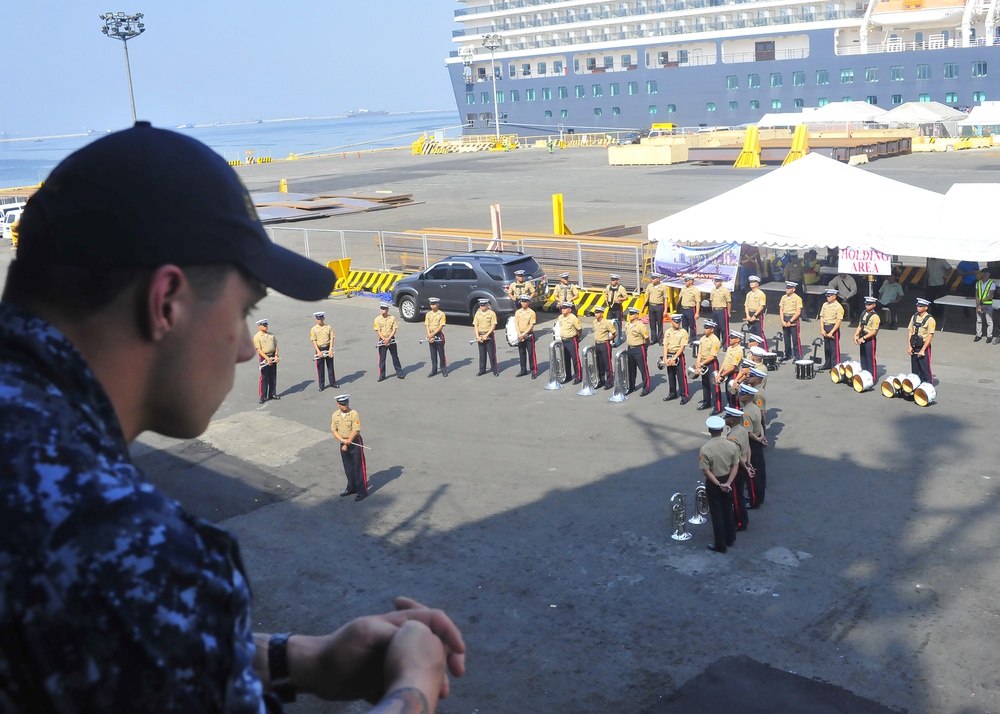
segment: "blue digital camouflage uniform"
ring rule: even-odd
[[[235,538],[210,523],[193,517],[142,479],[143,475],[132,463],[111,402],[75,347],[49,324],[17,308],[0,303],[0,544],[0,712],[252,712],[281,711],[252,669],[251,598]]]

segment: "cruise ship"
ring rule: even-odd
[[[502,133],[529,135],[567,131],[635,130],[666,123],[681,127],[738,126],[758,122],[765,113],[786,112],[838,102],[868,102],[886,110],[910,101],[936,101],[958,108],[972,107],[1000,93],[1000,0],[894,0],[818,2],[814,0],[630,0],[607,2],[588,0],[459,0],[453,33],[454,48],[446,60],[466,134],[494,133],[498,117]]]

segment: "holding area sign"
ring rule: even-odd
[[[845,247],[839,249],[838,272],[848,274],[877,275],[889,275],[892,270],[892,256],[870,248],[861,248]]]

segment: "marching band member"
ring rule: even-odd
[[[827,302],[821,307],[819,319],[821,335],[824,339],[824,363],[820,366],[819,370],[829,370],[840,361],[840,350],[839,346],[840,326],[844,317],[844,307],[837,301],[838,290],[828,288],[825,292]]]
[[[618,333],[614,323],[604,317],[606,309],[603,305],[599,305],[594,308],[595,318],[592,325],[595,339],[595,350],[599,379],[598,386],[603,386],[606,391],[614,387],[614,375],[612,349],[612,344]]]
[[[276,395],[276,381],[277,363],[280,359],[278,352],[278,344],[275,336],[268,332],[268,322],[265,318],[255,322],[258,326],[258,333],[253,336],[253,344],[258,354],[260,371],[259,386],[259,403],[263,404],[266,400],[276,400],[281,398]]]
[[[752,274],[749,278],[750,289],[745,298],[745,318],[749,325],[750,332],[757,335],[761,338],[764,349],[768,349],[766,336],[764,330],[764,318],[766,311],[766,295],[759,289],[760,277]]]
[[[617,319],[620,323],[622,320],[622,305],[628,296],[625,287],[620,284],[620,276],[616,274],[610,274],[611,283],[605,287],[603,293],[604,299],[608,309],[607,314],[609,319]]]
[[[722,437],[726,422],[720,417],[711,415],[706,421],[710,436],[709,441],[700,448],[699,455],[699,465],[705,477],[704,483],[713,527],[714,543],[707,545],[708,549],[717,553],[725,553],[728,547],[735,543],[736,536],[733,503],[729,496],[739,467],[739,449],[735,443]]]
[[[486,374],[488,361],[494,376],[499,376],[496,351],[495,332],[497,320],[496,314],[490,309],[490,300],[482,297],[479,301],[479,310],[472,319],[475,339],[477,343],[479,354],[479,369],[477,376]]]
[[[538,377],[538,373],[534,329],[537,319],[535,311],[530,307],[532,298],[528,295],[521,295],[519,299],[520,307],[515,314],[515,323],[518,334],[518,349],[520,365],[520,371],[514,376],[519,377],[526,376],[529,372],[529,363],[532,380]]]
[[[669,316],[669,322],[664,333],[663,350],[663,361],[666,366],[669,390],[668,396],[663,398],[663,402],[680,398],[680,404],[684,406],[690,399],[690,393],[685,364],[685,348],[689,342],[688,332],[681,327],[682,316],[679,312]]]
[[[702,382],[703,402],[698,408],[702,410],[712,408],[714,415],[720,414],[722,409],[721,391],[718,382],[712,374],[718,370],[718,363],[717,356],[721,346],[719,338],[715,336],[716,323],[711,320],[706,320],[703,325],[705,332],[699,343],[699,351],[695,366],[695,372],[704,370],[701,378]]]
[[[710,294],[710,305],[713,315],[713,319],[719,326],[720,333],[728,334],[730,330],[730,320],[731,304],[732,300],[731,293],[724,285],[724,277],[719,275],[714,278],[714,287]]]
[[[334,363],[333,351],[335,336],[332,326],[325,324],[325,312],[315,312],[314,317],[318,323],[310,329],[310,339],[314,348],[317,376],[320,392],[325,389],[325,376],[328,375],[331,388],[339,387],[336,381]]]
[[[575,303],[579,296],[581,291],[578,285],[570,283],[570,273],[564,272],[559,275],[560,283],[553,288],[553,296],[556,302],[555,304],[561,308],[562,303],[567,302]]]
[[[339,495],[343,497],[355,494],[355,501],[361,501],[368,496],[368,486],[360,419],[358,412],[350,408],[349,403],[350,394],[337,395],[338,411],[331,416],[331,431],[340,444],[342,462],[348,483],[347,488]]]
[[[510,284],[508,291],[508,295],[513,302],[518,306],[521,295],[527,295],[530,301],[537,293],[536,289],[533,283],[525,280],[525,270],[517,270],[515,273],[515,282]]]
[[[908,351],[911,357],[911,370],[919,376],[922,382],[934,383],[931,368],[931,343],[933,339],[936,327],[935,318],[927,312],[931,301],[919,297],[916,302],[916,314],[911,318],[908,328]]]
[[[579,339],[582,333],[582,326],[579,319],[572,311],[574,307],[573,302],[561,302],[561,314],[557,319],[560,337],[564,353],[566,368],[566,377],[565,382],[572,380],[574,384],[580,384],[582,377],[582,369],[579,356]]]
[[[697,339],[697,321],[699,317],[701,297],[701,293],[698,289],[694,287],[694,277],[688,276],[684,278],[685,283],[684,287],[680,289],[678,299],[681,313],[683,316],[683,327],[688,330],[691,340]]]
[[[754,470],[754,487],[750,501],[750,508],[759,507],[764,501],[766,486],[766,466],[764,456],[764,448],[767,444],[762,424],[760,410],[753,401],[758,392],[756,388],[742,384],[739,394],[740,407],[744,412],[743,426],[747,429],[750,442],[751,455],[750,460]]]
[[[735,376],[743,359],[744,352],[743,348],[740,344],[742,340],[742,333],[735,331],[730,331],[728,338],[728,344],[722,365],[719,369],[718,382],[721,388],[726,388],[727,382]]]
[[[730,406],[725,408],[723,417],[727,426],[726,438],[737,445],[739,457],[739,466],[732,490],[736,531],[745,531],[748,527],[748,515],[746,505],[750,499],[748,494],[752,493],[753,487],[751,475],[753,468],[750,462],[750,453],[749,436],[747,430],[743,425],[744,412],[740,409]]]
[[[779,314],[781,322],[785,348],[782,361],[793,359],[802,359],[800,328],[800,319],[803,308],[802,298],[796,294],[797,282],[786,281],[786,293],[779,302]]]
[[[870,296],[864,299],[865,310],[860,317],[854,337],[854,343],[860,347],[860,361],[863,370],[867,370],[872,376],[873,380],[877,378],[876,348],[877,344],[876,336],[880,328],[880,317],[876,310],[877,298]]]
[[[639,309],[630,306],[627,311],[628,323],[625,329],[627,348],[628,370],[628,393],[635,391],[635,382],[637,369],[642,378],[642,389],[639,396],[647,396],[651,390],[651,382],[648,369],[647,358],[647,352],[649,341],[649,328],[639,320]]]
[[[438,372],[438,364],[440,358],[440,367],[443,378],[448,376],[447,362],[445,354],[445,336],[443,330],[446,324],[445,314],[439,310],[440,299],[432,296],[428,301],[431,309],[425,316],[425,329],[430,350],[431,371],[428,377],[434,377]]]
[[[398,328],[398,324],[395,317],[388,314],[390,304],[386,302],[381,302],[379,308],[381,313],[374,319],[374,329],[377,334],[378,364],[378,382],[385,380],[385,366],[387,353],[391,357],[395,372],[395,376],[400,379],[405,379],[398,354],[395,336]]]
[[[667,287],[661,283],[662,275],[654,272],[651,277],[651,282],[646,288],[645,292],[649,318],[650,343],[663,345],[663,327],[665,303],[667,298]]]

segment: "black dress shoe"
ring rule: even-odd
[[[438,373],[437,371],[433,371],[428,374],[428,378],[430,378],[434,376]]]
[[[710,416],[716,416],[720,414],[721,414],[721,410],[716,409],[712,409],[714,410],[710,413]]]
[[[319,387],[319,391],[321,392],[325,390],[325,386],[321,385]]]
[[[613,389],[613,384],[608,384],[604,385],[604,390],[609,390]]]
[[[663,398],[663,401],[671,401],[679,398],[679,395],[675,393],[671,393],[667,395],[669,396]]]
[[[679,403],[680,405],[684,405],[690,401],[690,397],[685,397],[681,399]]]
[[[280,397],[275,395],[276,396],[269,397],[270,400],[280,400]]]
[[[261,398],[260,400],[259,398],[259,404],[261,404],[261,405],[265,403],[265,399]]]
[[[703,403],[698,406],[698,410],[704,410],[712,408],[712,404],[707,404]]]
[[[344,490],[340,495],[340,497],[345,497],[356,494],[358,492],[349,490]]]
[[[982,336],[978,335],[976,335],[973,341],[975,342],[979,342],[983,339]]]
[[[405,375],[404,374],[400,372],[401,373],[397,373],[396,376],[399,379],[405,379]]]
[[[494,371],[493,373],[495,377],[499,377],[500,372],[498,371]]]
[[[538,375],[534,373],[532,373],[531,376],[532,379],[536,379]]]
[[[355,501],[360,501],[364,500],[367,496],[369,494],[365,493],[358,493],[355,498]]]
[[[572,383],[575,385],[579,385],[580,384],[582,380],[579,378],[575,378]]]
[[[482,376],[486,374],[486,371],[485,370],[477,372],[476,376]]]
[[[449,373],[448,372],[447,370],[442,370],[442,375],[443,377],[447,377]]]
[[[380,376],[379,378],[378,376],[377,382],[381,382],[385,380],[385,378],[384,376]]]
[[[735,529],[737,532],[746,531],[748,528],[747,524],[742,526],[740,526]]]
[[[340,387],[339,383],[334,383],[330,385],[333,388],[340,388]]]
[[[707,549],[713,552],[723,554],[727,552],[725,547],[720,548],[713,544],[708,544]]]
[[[525,371],[520,371],[514,376],[519,377],[527,376],[529,372]]]
[[[735,538],[731,541],[727,542],[727,547],[733,547],[735,544]]]
[[[640,393],[640,397],[648,396],[651,392],[648,390],[642,390]]]

